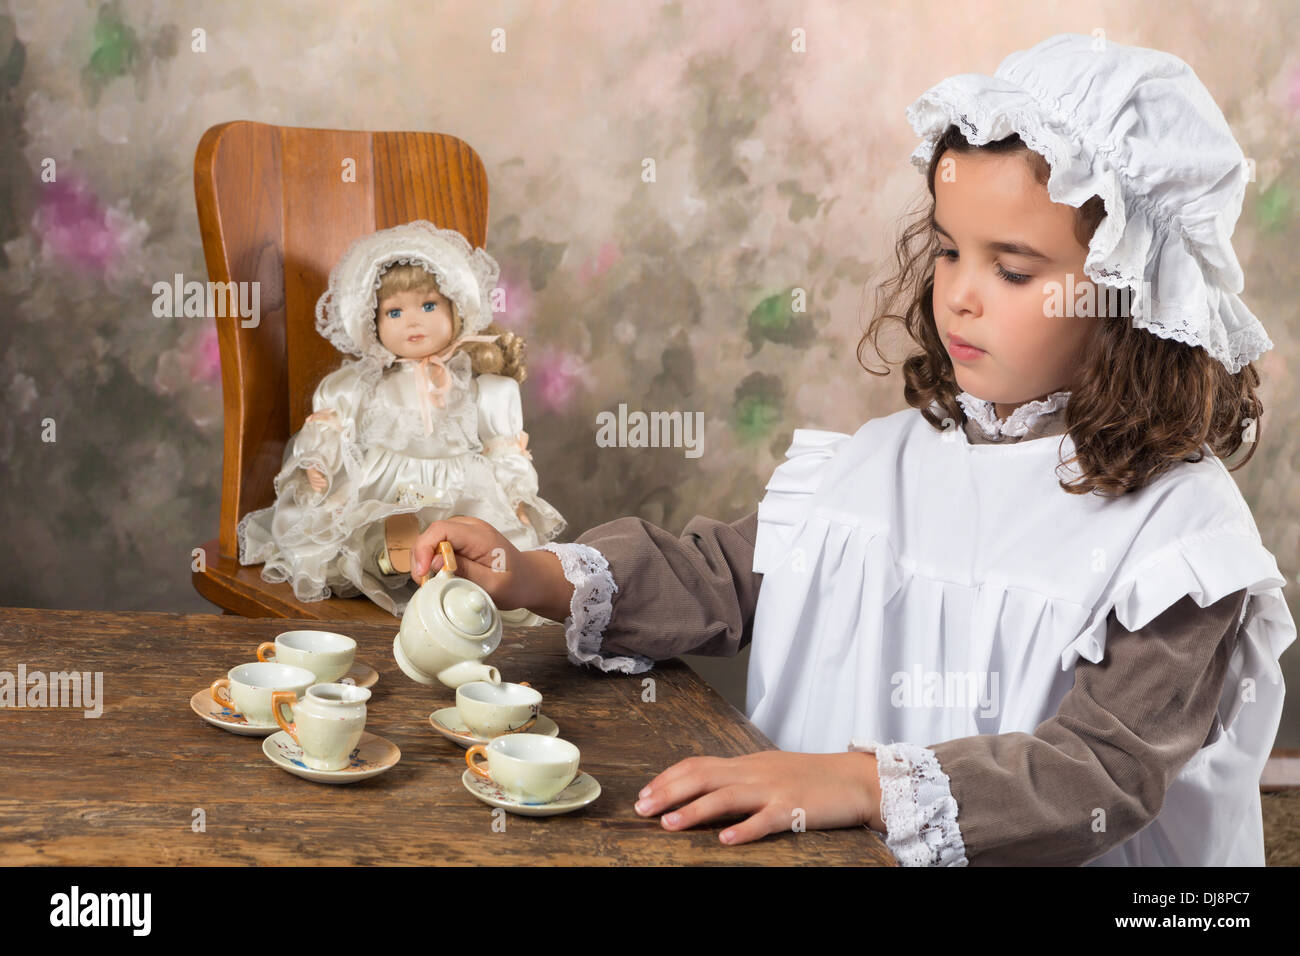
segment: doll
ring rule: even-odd
[[[398,617],[417,587],[410,577],[409,549],[422,527],[456,514],[487,520],[522,551],[555,539],[567,524],[558,511],[540,496],[523,425],[519,384],[525,377],[522,340],[491,325],[490,294],[500,274],[497,262],[482,249],[473,249],[461,233],[418,220],[354,240],[334,269],[316,308],[316,329],[342,352],[356,357],[323,378],[313,394],[312,412],[285,451],[273,506],[246,514],[238,526],[240,564],[264,563],[261,578],[270,582],[291,581],[299,601],[363,594]],[[539,624],[546,620],[526,612],[503,612],[514,623]]]

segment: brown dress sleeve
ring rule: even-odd
[[[1129,632],[1110,614],[1104,658],[1097,664],[1083,659],[1076,664],[1074,684],[1053,716],[1028,733],[971,736],[929,746],[945,773],[957,808],[957,821],[969,865],[1082,865],[1126,841],[1157,817],[1173,778],[1198,749],[1216,739],[1220,731],[1217,711],[1247,594],[1243,588],[1202,609],[1188,595],[1137,631]],[[1093,832],[1097,808],[1105,812],[1105,831]]]
[[[611,617],[602,634],[601,653],[645,656],[658,661],[686,653],[719,656],[733,656],[751,640],[754,611],[762,575],[752,571],[757,523],[756,510],[731,523],[696,515],[678,537],[638,517],[622,517],[584,532],[575,542],[597,549],[607,562],[617,590],[613,597]]]

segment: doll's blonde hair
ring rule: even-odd
[[[525,343],[523,339],[491,322],[480,334],[501,334],[500,338],[493,342],[464,344],[460,348],[470,355],[473,375],[486,373],[510,377],[522,384],[527,375],[524,357]],[[377,336],[380,313],[379,304],[392,294],[412,291],[420,293],[435,291],[442,293],[433,274],[416,264],[398,264],[391,267],[381,276],[379,288],[376,292],[375,322]],[[462,334],[463,326],[456,304],[452,302],[453,340]]]

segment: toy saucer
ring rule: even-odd
[[[483,802],[519,815],[532,816],[547,816],[570,812],[586,806],[595,800],[601,793],[601,786],[590,774],[580,771],[571,783],[551,801],[538,804],[527,804],[508,794],[496,784],[484,779],[467,767],[462,776],[462,782],[467,790]]]
[[[282,731],[276,731],[264,740],[262,748],[267,757],[275,764],[288,772],[312,781],[330,784],[346,784],[373,777],[397,764],[401,756],[399,748],[384,738],[364,731],[358,745],[351,753],[349,766],[333,772],[308,768],[302,761],[303,751],[290,735]]]
[[[559,623],[538,615],[525,607],[513,610],[505,611],[498,611],[503,623],[508,625],[528,627],[532,627]]]
[[[336,682],[352,684],[361,688],[369,688],[374,686],[380,677],[376,669],[355,661],[353,667],[342,677]]]
[[[493,738],[483,738],[470,731],[460,716],[457,707],[453,705],[433,712],[429,717],[430,725],[443,736],[467,749],[474,744],[486,744]],[[554,737],[558,736],[559,728],[555,721],[543,714],[539,714],[536,721],[526,732]]]
[[[213,700],[209,689],[205,688],[194,694],[190,701],[191,709],[205,721],[212,725],[239,735],[252,736],[265,736],[279,730],[278,724],[273,722],[265,724],[250,721],[242,714],[220,704]]]

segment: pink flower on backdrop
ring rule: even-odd
[[[575,355],[555,349],[544,349],[539,351],[536,357],[529,360],[527,384],[531,386],[530,394],[548,411],[562,413],[569,409],[581,384],[586,381],[587,375],[584,363]]]
[[[191,356],[191,372],[195,379],[214,381],[219,380],[221,367],[218,336],[214,323],[209,323],[200,335],[198,342]]]
[[[522,334],[530,326],[535,306],[535,301],[531,287],[527,282],[517,283],[507,279],[503,276],[496,286],[504,291],[505,312],[493,313],[493,321],[503,328]]]
[[[1300,112],[1300,65],[1292,69],[1287,86],[1287,92],[1288,104],[1293,112]]]
[[[47,254],[51,253],[89,272],[96,271],[102,274],[121,253],[125,244],[123,235],[114,228],[105,208],[84,181],[74,177],[65,181],[39,184],[39,203],[34,219],[34,228]]]
[[[585,286],[606,272],[621,258],[621,253],[616,243],[612,241],[606,241],[598,251],[596,255],[583,263],[579,270],[579,278]]]

